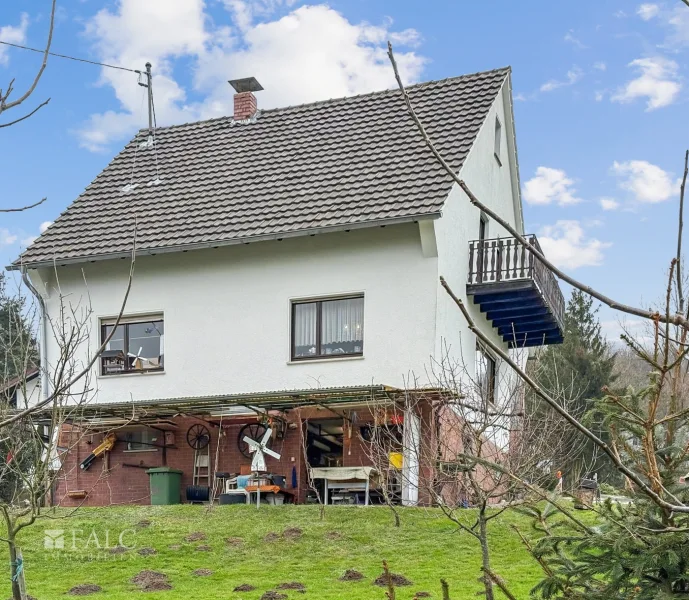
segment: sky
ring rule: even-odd
[[[518,153],[527,233],[536,233],[548,257],[573,276],[621,302],[648,307],[659,302],[675,247],[680,178],[689,137],[687,111],[688,100],[689,8],[680,0],[641,3],[627,0],[584,0],[576,3],[451,0],[334,0],[326,4],[293,0],[59,0],[52,51],[132,69],[143,69],[147,60],[153,64],[156,115],[159,126],[230,114],[233,92],[226,80],[255,75],[265,89],[257,95],[260,107],[283,106],[395,87],[385,47],[392,40],[405,83],[440,79],[510,65],[512,69]],[[45,203],[27,212],[3,214],[0,223],[0,260],[8,264],[76,198],[147,120],[144,91],[134,73],[52,57],[35,93],[25,105],[30,110],[49,97],[51,102],[29,119],[1,131],[2,208],[24,206],[46,197]],[[50,0],[6,0],[0,4],[0,41],[43,48],[47,33]],[[40,54],[0,45],[0,89],[15,78],[15,95],[28,86],[41,62]],[[621,323],[612,310],[600,311],[605,333],[614,340]],[[1,123],[23,115],[18,109],[4,113]]]

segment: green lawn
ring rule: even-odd
[[[385,592],[371,583],[382,572],[381,561],[387,559],[393,572],[405,575],[414,585],[398,589],[397,600],[410,600],[418,590],[430,592],[435,599],[440,597],[439,578],[448,580],[453,600],[473,598],[482,587],[478,584],[480,556],[477,540],[461,532],[436,510],[402,509],[402,528],[394,528],[391,512],[385,507],[329,507],[324,521],[319,520],[318,507],[304,506],[265,507],[221,506],[210,512],[205,507],[185,505],[172,507],[119,507],[81,510],[69,519],[43,519],[23,532],[21,542],[24,554],[28,592],[39,600],[61,599],[76,584],[93,583],[104,589],[89,598],[117,600],[151,597],[167,600],[236,599],[256,600],[280,583],[296,581],[306,585],[306,594],[288,590],[288,598],[337,599],[359,600],[385,598]],[[495,570],[506,580],[518,598],[527,598],[529,590],[538,581],[539,571],[508,524],[522,520],[516,514],[503,514],[492,523]],[[166,573],[173,587],[172,591],[142,592],[129,580],[144,568]],[[45,549],[44,530],[64,530],[64,549]],[[124,531],[124,544],[137,547],[117,556],[105,549],[107,529],[110,547],[117,545],[117,537]],[[366,576],[359,582],[338,581],[345,569],[356,569]],[[284,539],[281,534],[286,528],[300,528],[304,534],[297,540]],[[187,543],[183,538],[195,532],[205,533],[208,539]],[[231,591],[240,584],[252,584],[256,591],[240,593]],[[137,553],[143,547],[154,547],[158,554],[143,557]],[[193,570],[201,568],[213,570],[212,576],[194,577]],[[229,537],[242,538],[243,544],[232,546],[224,541]],[[0,597],[8,597],[10,588],[6,577]],[[281,535],[275,542],[263,539],[271,532]],[[136,526],[143,520],[151,521],[148,527]],[[198,551],[200,545],[210,546],[210,551]],[[525,531],[529,523],[522,521]]]

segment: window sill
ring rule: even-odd
[[[149,371],[129,372],[125,372],[106,374],[98,373],[97,378],[100,379],[107,379],[125,377],[137,377],[157,375],[165,375],[165,370],[151,370]]]
[[[312,364],[317,363],[344,361],[361,360],[365,358],[363,354],[359,356],[349,356],[317,358],[307,358],[296,360],[291,360],[287,361],[286,365]]]
[[[152,452],[156,452],[159,450],[156,448],[150,448],[146,449],[141,449],[127,450],[123,450],[123,453],[135,453]]]

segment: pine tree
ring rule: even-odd
[[[527,510],[534,519],[534,529],[541,534],[538,541],[525,542],[543,568],[545,576],[532,592],[536,597],[575,600],[665,600],[689,597],[689,515],[664,509],[635,487],[630,485],[629,499],[623,503],[608,499],[596,508],[595,526],[583,527],[566,519],[550,505],[545,508],[533,507]],[[683,376],[687,365],[679,363],[673,375],[667,361],[657,360],[650,374],[648,385],[639,391],[629,389],[622,393],[612,392],[599,401],[596,408],[603,417],[602,423],[611,431],[611,440],[625,464],[633,465],[655,492],[677,504],[689,506],[689,485],[683,481],[689,470],[689,426],[684,395],[673,393],[682,389],[675,383],[675,376]],[[671,390],[673,398],[667,404],[662,396]]]
[[[15,388],[21,388],[24,384],[24,377],[27,371],[38,366],[38,355],[35,337],[32,331],[31,322],[26,310],[24,299],[9,293],[5,275],[0,273],[0,388],[6,392],[0,396],[0,402],[11,403]],[[42,451],[38,444],[30,444],[25,441],[35,437],[25,431],[26,424],[20,423],[5,429],[0,444],[0,461],[5,462],[14,461],[13,469],[4,469],[0,481],[0,501],[5,502],[16,497],[18,492],[23,488],[24,482],[21,474],[27,472],[34,463],[36,454]],[[2,412],[9,406],[4,405]]]
[[[5,275],[0,272],[0,383],[6,384],[16,378],[23,375],[38,363],[38,355],[35,337],[32,328],[30,319],[27,312],[24,298],[13,295],[9,292]]]

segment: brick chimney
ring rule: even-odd
[[[234,113],[233,117],[235,121],[241,121],[251,118],[257,111],[257,100],[253,92],[263,90],[263,88],[260,84],[253,76],[249,78],[230,80],[229,82],[236,92],[234,96]]]

